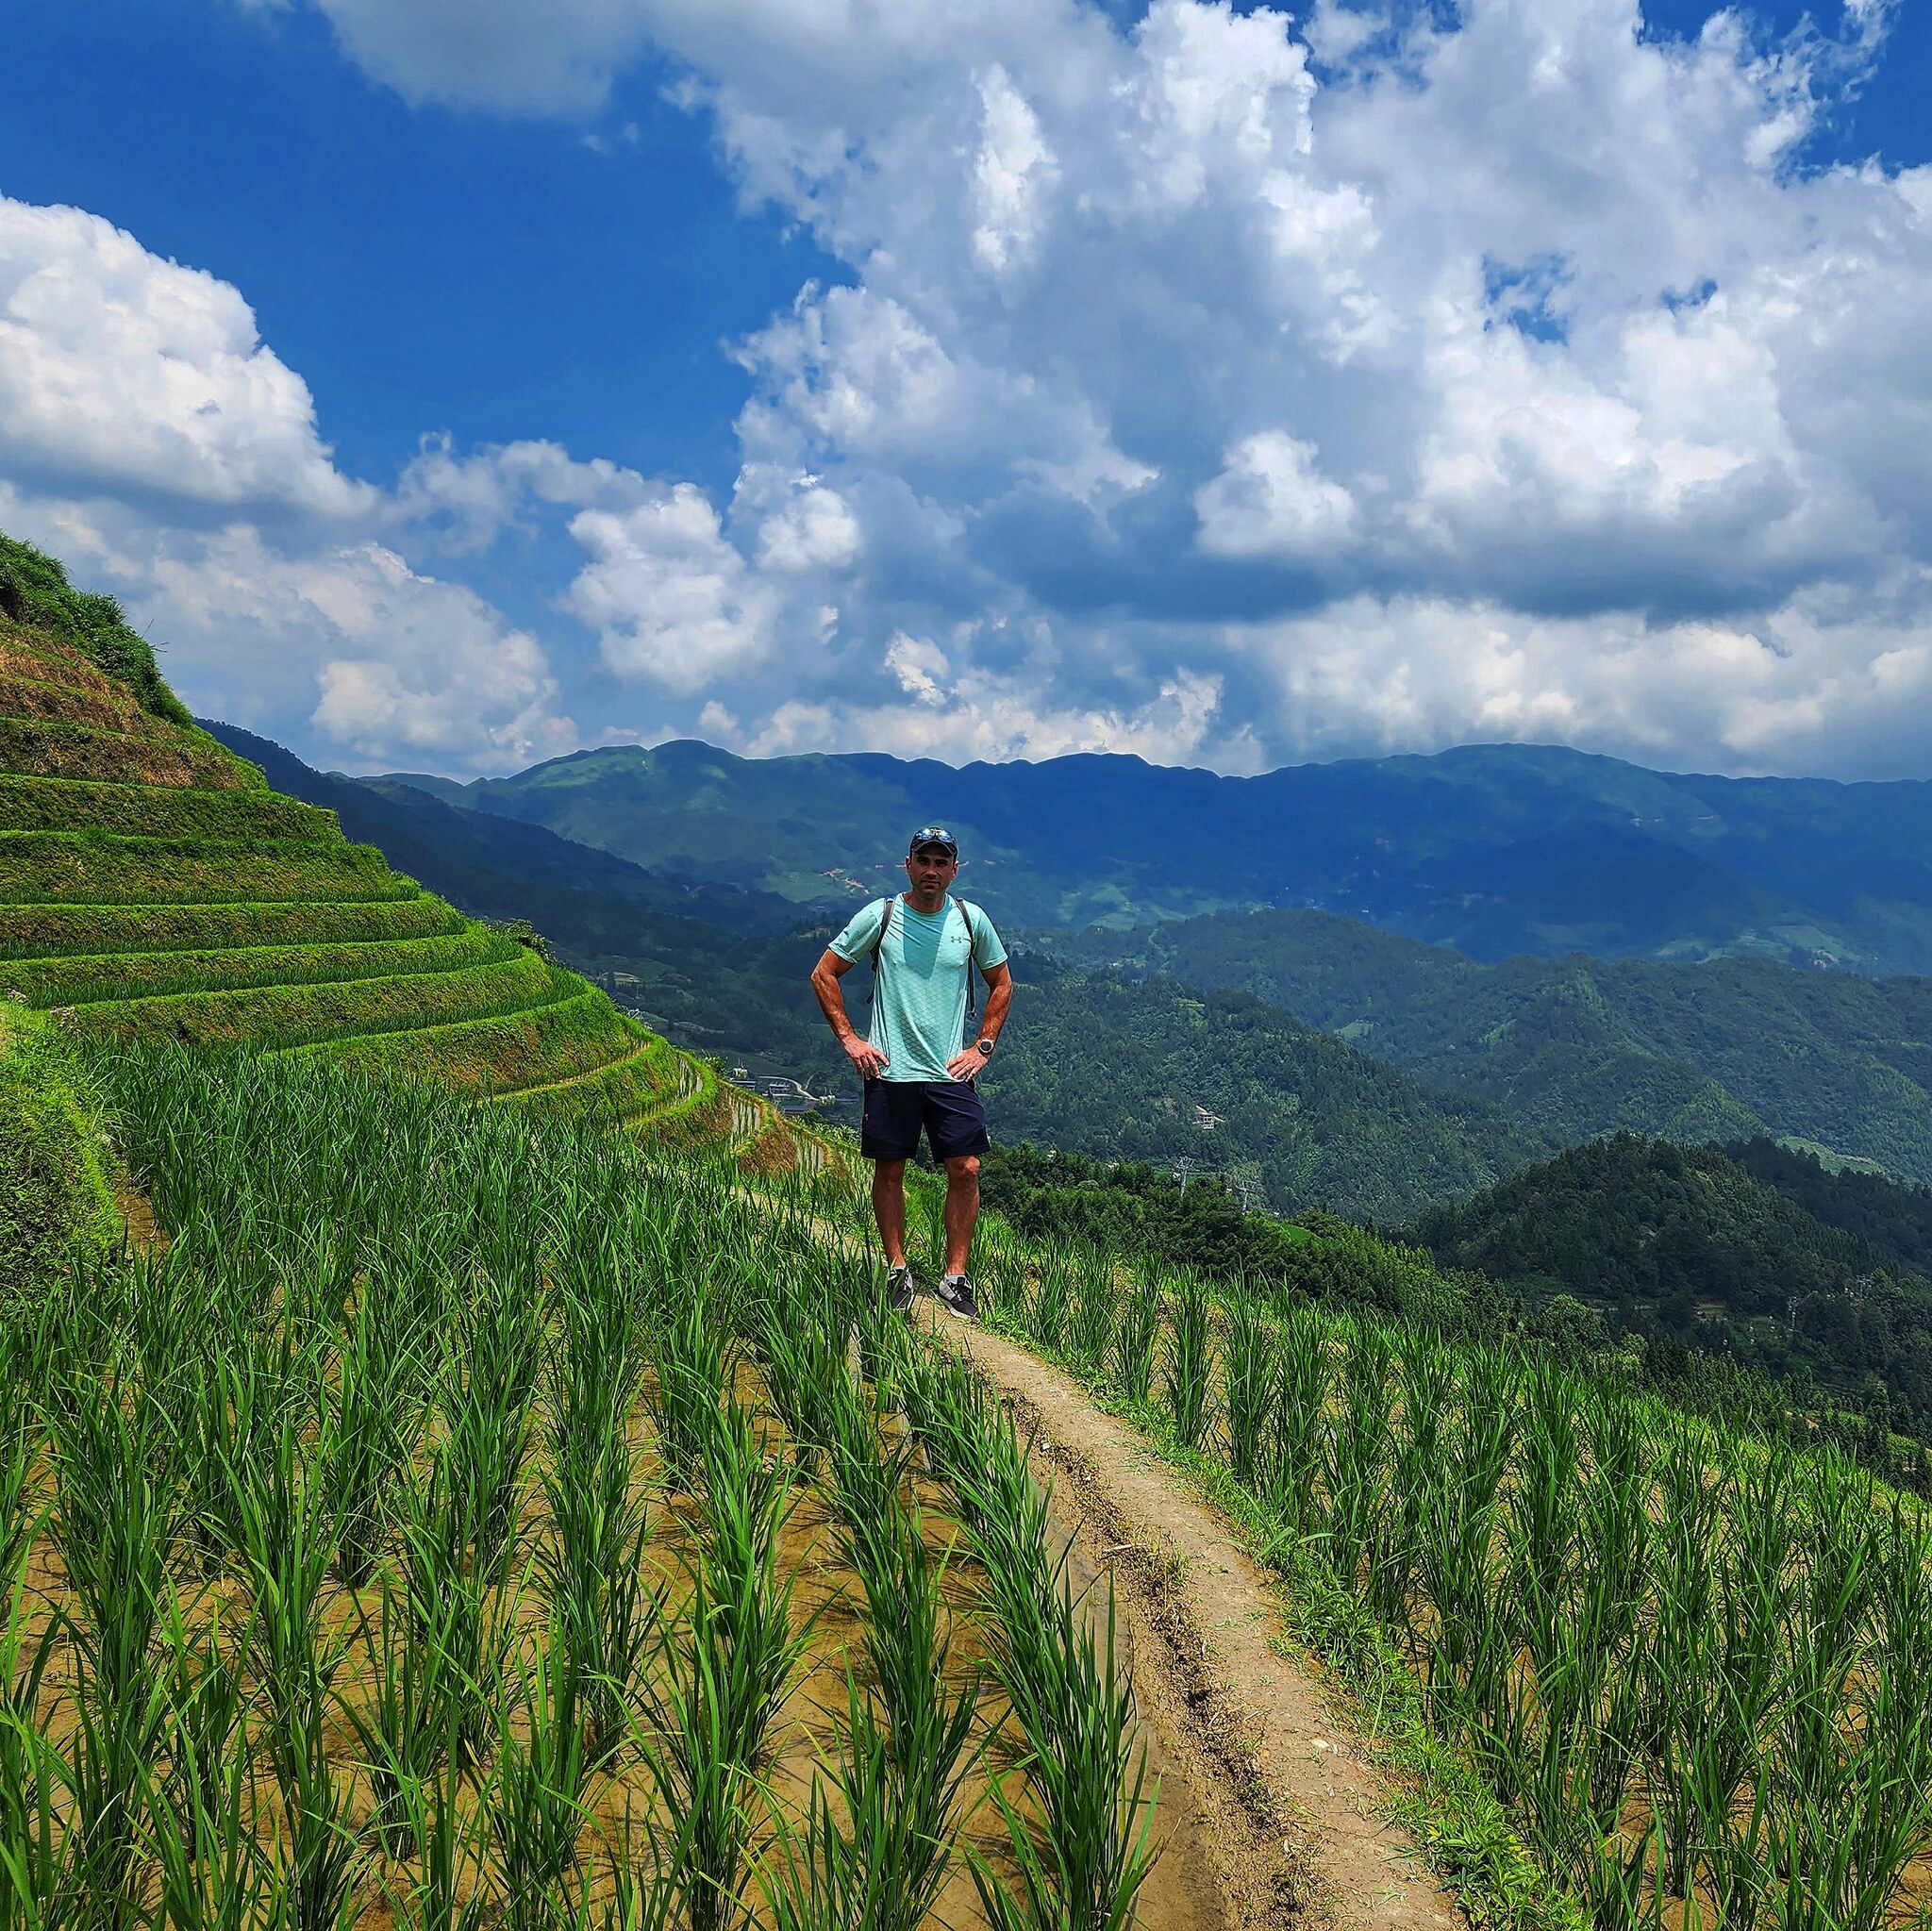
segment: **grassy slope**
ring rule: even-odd
[[[79,1068],[45,1019],[11,1001],[0,1000],[0,1316],[16,1297],[35,1291],[77,1258],[104,1251],[115,1224],[111,1189],[103,1156],[101,1123]]]
[[[1554,1145],[1624,1128],[1683,1140],[1734,1140],[1760,1133],[1810,1140],[1918,1180],[1932,1177],[1932,979],[1871,979],[1740,957],[1682,966],[1587,957],[1513,958],[1492,966],[1321,912],[1267,911],[1180,923],[1130,943],[1095,937],[1065,948],[1073,957],[1123,957],[1192,985],[1244,989],[1433,1083],[1506,1106],[1527,1128]]]
[[[473,1095],[510,1096],[529,1089],[550,1111],[617,1113],[639,1124],[681,1110],[703,1078],[580,979],[425,893],[371,846],[348,841],[334,812],[268,791],[261,772],[192,724],[110,600],[75,591],[54,559],[0,537],[0,986],[29,1007],[73,1007],[81,1028],[107,1037],[325,1052],[354,1065],[441,1080]]]

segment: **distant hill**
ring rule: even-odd
[[[1445,1266],[1474,1269],[1533,1292],[1560,1288],[1601,1307],[1615,1321],[1661,1338],[1724,1352],[1774,1375],[1807,1378],[1857,1401],[1882,1386],[1890,1402],[1905,1405],[1898,1425],[1915,1433],[1932,1417],[1932,1281],[1883,1254],[1859,1235],[1825,1224],[1720,1152],[1622,1135],[1574,1149],[1507,1178],[1460,1206],[1441,1207],[1423,1216],[1409,1232]]]
[[[1902,1184],[1870,1173],[1828,1170],[1813,1153],[1796,1150],[1758,1138],[1721,1149],[1755,1178],[1770,1186],[1824,1224],[1862,1239],[1887,1259],[1932,1277],[1932,1189]]]
[[[1690,966],[1587,957],[1513,958],[1493,966],[1325,913],[1279,910],[1197,918],[1126,936],[1093,931],[1057,941],[1055,950],[1076,963],[1114,958],[1198,986],[1245,989],[1440,1087],[1483,1098],[1504,1107],[1530,1133],[1558,1146],[1623,1128],[1686,1141],[1726,1141],[1760,1135],[1808,1141],[1908,1177],[1932,1180],[1932,978],[1875,980],[1740,957]]]
[[[1549,1149],[1486,1103],[1444,1094],[1243,992],[1197,990],[1163,980],[1140,983],[1113,974],[1058,973],[1022,959],[1014,1020],[984,1081],[996,1131],[1003,1141],[1028,1140],[1098,1157],[1173,1162],[1185,1155],[1212,1169],[1249,1173],[1273,1207],[1288,1211],[1317,1204],[1341,1214],[1389,1221],[1413,1214],[1425,1203],[1465,1196]],[[1209,1131],[1197,1124],[1196,1107],[1219,1117]]]
[[[1418,757],[1304,765],[1242,778],[1096,755],[961,768],[869,754],[747,759],[690,741],[577,753],[509,777],[468,784],[416,778],[438,795],[543,826],[659,872],[754,887],[831,909],[891,887],[903,836],[916,824],[941,821],[961,835],[970,866],[964,885],[1009,925],[1129,927],[1164,918],[1271,905],[1335,910],[1492,962],[1516,954],[1696,959],[1733,953],[1880,974],[1932,970],[1932,783],[1727,778],[1662,773],[1559,748],[1491,744]]]

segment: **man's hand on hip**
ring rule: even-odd
[[[889,1062],[886,1054],[855,1034],[844,1039],[841,1043],[849,1060],[864,1079],[878,1078]]]
[[[956,1082],[970,1083],[975,1080],[988,1062],[988,1057],[979,1052],[976,1047],[969,1047],[947,1062],[947,1074]]]

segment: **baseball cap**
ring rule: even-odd
[[[916,830],[908,842],[908,855],[911,856],[924,848],[936,845],[943,847],[956,861],[958,856],[958,841],[949,831],[941,827],[928,825]]]

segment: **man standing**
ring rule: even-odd
[[[821,1008],[865,1085],[861,1155],[874,1163],[873,1206],[885,1253],[892,1305],[903,1313],[912,1305],[914,1282],[906,1259],[904,1171],[924,1128],[933,1154],[947,1169],[945,1273],[936,1295],[956,1317],[977,1318],[967,1272],[978,1205],[979,1157],[990,1146],[983,1107],[973,1083],[990,1057],[1010,1006],[1012,987],[1005,948],[983,910],[949,894],[959,867],[957,841],[944,829],[928,825],[913,834],[906,861],[908,891],[861,909],[831,942],[810,975]],[[846,1013],[841,980],[856,962],[870,957],[874,975],[869,1036],[860,1039]],[[977,966],[988,988],[985,1012],[971,1044],[964,1042],[971,976]]]

